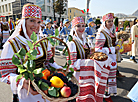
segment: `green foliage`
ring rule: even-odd
[[[96,26],[98,24],[101,24],[100,19],[98,17],[95,22]]]
[[[34,74],[36,77],[40,77],[41,78],[43,76],[42,71],[44,68],[40,68],[36,69],[36,65],[34,61],[32,60],[35,60],[37,55],[37,50],[33,48],[40,45],[38,43],[35,47],[34,44],[36,43],[37,39],[37,34],[36,36],[35,32],[33,32],[30,38],[31,38],[32,41],[27,41],[28,45],[30,49],[27,53],[26,50],[23,48],[21,48],[18,52],[13,55],[12,60],[13,64],[15,64],[18,68],[18,72],[21,74],[17,77],[16,81],[22,77],[22,76],[25,77],[26,80],[28,80],[28,77],[31,81],[34,80]]]
[[[66,5],[65,7],[65,1],[67,0],[57,0],[54,4],[54,8],[56,13],[60,15],[60,19],[62,14],[63,15],[65,13],[66,9],[65,10]]]
[[[126,20],[123,25],[124,27],[124,31],[128,25],[129,27],[130,25],[129,21]]]
[[[114,23],[114,25],[118,27],[118,18],[116,16]]]

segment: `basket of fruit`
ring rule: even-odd
[[[65,42],[64,42],[60,39],[56,37],[45,37],[43,38],[38,41],[36,41],[37,37],[35,33],[34,32],[31,36],[31,38],[32,42],[28,41],[27,41],[30,48],[30,49],[27,53],[24,48],[21,48],[18,52],[13,55],[12,61],[18,68],[18,72],[20,73],[16,80],[21,79],[19,78],[23,77],[27,80],[29,80],[28,94],[29,92],[30,87],[34,90],[41,94],[44,99],[49,99],[47,100],[57,102],[61,101],[62,102],[72,100],[76,98],[79,94],[80,90],[78,81],[77,80],[73,75],[74,70],[72,69],[74,68],[69,68],[69,66],[71,63],[70,57],[70,53],[68,48]],[[61,69],[56,69],[50,66],[45,66],[45,64],[43,68],[37,68],[36,69],[34,60],[36,59],[37,51],[33,48],[40,46],[39,43],[43,41],[47,41],[49,40],[54,46],[53,39],[59,40],[61,42],[66,46],[66,48],[65,50],[67,55],[69,56],[69,60],[63,68],[65,68],[65,70]]]

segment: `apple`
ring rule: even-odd
[[[71,95],[71,91],[70,87],[64,86],[60,91],[61,95],[64,97],[69,97]]]

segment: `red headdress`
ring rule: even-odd
[[[72,28],[76,25],[80,23],[84,23],[85,25],[83,18],[84,17],[78,16],[80,17],[75,17],[72,21]]]
[[[109,14],[104,15],[102,19],[103,21],[112,20],[114,19],[114,13],[107,13]]]
[[[22,18],[35,18],[42,19],[42,15],[41,8],[39,6],[31,4],[23,6],[22,13]]]

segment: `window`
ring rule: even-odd
[[[50,3],[50,0],[47,0],[47,3]]]
[[[70,18],[71,20],[71,16],[70,14]]]
[[[9,2],[9,11],[11,11],[11,4]]]
[[[50,6],[47,6],[47,12],[50,13]]]
[[[70,8],[70,12],[71,14],[71,10]]]
[[[7,4],[5,5],[6,11],[7,13],[8,11]]]
[[[75,11],[74,13],[74,18],[75,16]]]
[[[45,11],[45,0],[36,0],[36,5],[38,5],[44,13]]]
[[[3,2],[3,0],[0,1]]]
[[[4,4],[3,6],[2,4],[3,14],[5,11]]]
[[[1,10],[1,5],[0,8],[0,13],[2,13]]]

